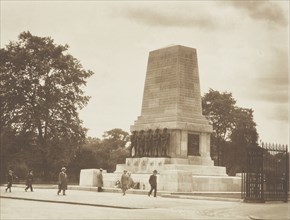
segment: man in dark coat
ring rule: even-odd
[[[127,170],[124,170],[122,175],[121,178],[121,182],[120,180],[121,184],[121,188],[123,193],[123,197],[126,193],[126,191],[128,188],[129,179],[127,174]]]
[[[58,196],[60,192],[63,191],[63,195],[67,195],[65,194],[65,190],[67,190],[67,174],[64,172],[66,172],[66,168],[64,166],[61,170],[61,172],[59,174],[59,189],[57,193]]]
[[[100,167],[99,172],[97,175],[97,182],[98,192],[102,192],[103,191],[102,186],[103,188],[103,177],[102,173],[103,169],[101,168]]]
[[[152,175],[151,175],[149,179],[149,183],[151,187],[150,191],[148,193],[149,198],[151,194],[154,189],[154,197],[156,197],[157,191],[157,175],[156,177],[157,173],[157,170],[154,170]]]
[[[9,170],[7,178],[7,188],[5,189],[6,193],[9,188],[9,192],[11,192],[11,190],[13,179],[13,171],[11,170]]]
[[[29,188],[30,188],[31,192],[33,192],[33,186],[32,188],[33,178],[33,172],[34,171],[30,170],[26,178],[26,183],[27,187],[25,189],[26,193]]]

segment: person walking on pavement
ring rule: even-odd
[[[7,188],[5,189],[6,193],[9,188],[9,192],[11,192],[11,189],[13,181],[13,171],[11,170],[9,170],[7,178]]]
[[[66,172],[66,168],[64,166],[61,170],[61,172],[59,174],[59,179],[58,177],[59,185],[58,184],[59,188],[57,194],[58,196],[60,192],[63,191],[63,195],[67,195],[65,194],[65,190],[67,190],[67,174],[64,172]]]
[[[126,193],[127,188],[128,190],[128,186],[129,180],[128,179],[127,170],[124,170],[122,175],[121,178],[121,188],[123,193],[123,197]]]
[[[151,187],[150,191],[148,193],[149,198],[151,194],[154,189],[154,197],[156,197],[157,191],[157,175],[156,177],[157,173],[157,170],[154,170],[152,175],[151,175],[149,179],[149,183]]]
[[[103,190],[102,191],[103,183],[103,177],[102,173],[103,169],[101,168],[100,167],[99,172],[97,175],[97,182],[98,192],[102,192]]]
[[[33,172],[34,171],[30,170],[26,178],[26,185],[27,187],[25,189],[26,193],[29,188],[30,188],[31,192],[33,192],[33,186],[32,188],[33,178]]]

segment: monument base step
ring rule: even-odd
[[[191,171],[179,170],[167,170],[160,174],[160,183],[162,183],[162,190],[176,192],[208,191],[221,192],[226,192],[230,191],[235,192],[239,192],[241,189],[241,177],[219,176],[193,175]]]
[[[217,192],[240,192],[241,188],[241,177],[217,176],[195,175],[190,171],[184,170],[165,170],[162,172],[157,174],[157,180],[158,190],[162,191],[177,192],[193,192],[197,191],[202,192],[208,191]],[[80,186],[93,187],[97,186],[97,182],[96,177],[97,172],[96,169],[90,169],[86,170],[82,170],[80,177]],[[131,176],[134,182],[139,183],[139,189],[145,190],[149,190],[150,186],[148,181],[151,174],[147,173],[132,173]],[[103,180],[105,188],[112,188],[116,187],[116,182],[121,179],[121,173],[107,173],[103,171]]]

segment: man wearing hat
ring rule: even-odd
[[[65,190],[67,190],[67,174],[64,172],[66,172],[66,168],[64,167],[62,167],[61,172],[59,174],[59,189],[57,193],[58,196],[60,192],[63,191],[63,195],[67,195],[65,194]]]
[[[149,179],[149,183],[151,187],[150,191],[148,193],[149,198],[151,194],[154,189],[154,197],[156,197],[157,191],[157,175],[156,177],[157,173],[157,170],[154,170],[152,175],[151,175]]]
[[[102,191],[103,183],[103,177],[102,173],[103,169],[101,168],[100,167],[99,172],[97,175],[97,182],[98,192],[102,192],[103,190]]]
[[[31,192],[33,192],[33,186],[32,188],[33,178],[33,172],[34,171],[30,170],[26,178],[26,185],[27,186],[25,189],[26,192],[30,187]]]
[[[11,170],[8,171],[7,182],[7,188],[5,189],[6,193],[9,188],[9,192],[11,192],[11,190],[13,179],[13,171]]]
[[[128,188],[129,178],[128,180],[127,170],[124,170],[122,175],[121,178],[121,187],[123,194],[124,197],[126,191]]]

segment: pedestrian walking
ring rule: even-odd
[[[8,171],[7,180],[7,188],[5,189],[6,193],[9,188],[9,192],[11,192],[11,189],[13,181],[13,171],[11,170]]]
[[[149,198],[151,194],[154,189],[154,197],[156,197],[157,191],[157,175],[156,177],[157,173],[157,170],[154,170],[152,175],[151,175],[149,179],[149,183],[151,187],[150,191],[148,193]]]
[[[103,188],[103,177],[102,173],[103,169],[101,168],[100,167],[99,172],[97,175],[97,182],[98,192],[102,192],[103,191],[102,186]]]
[[[26,193],[29,188],[30,188],[31,192],[33,192],[33,186],[32,188],[33,178],[33,172],[34,171],[30,170],[26,178],[26,185],[27,187],[25,189]]]
[[[57,194],[58,196],[60,192],[63,191],[63,195],[66,195],[65,192],[67,189],[67,174],[64,172],[66,172],[66,168],[64,166],[61,170],[60,174],[59,172],[58,185],[59,183],[58,188],[59,188]]]
[[[128,190],[128,186],[129,180],[128,179],[127,170],[124,170],[122,175],[121,178],[121,188],[123,193],[123,197],[126,193],[127,188]]]

